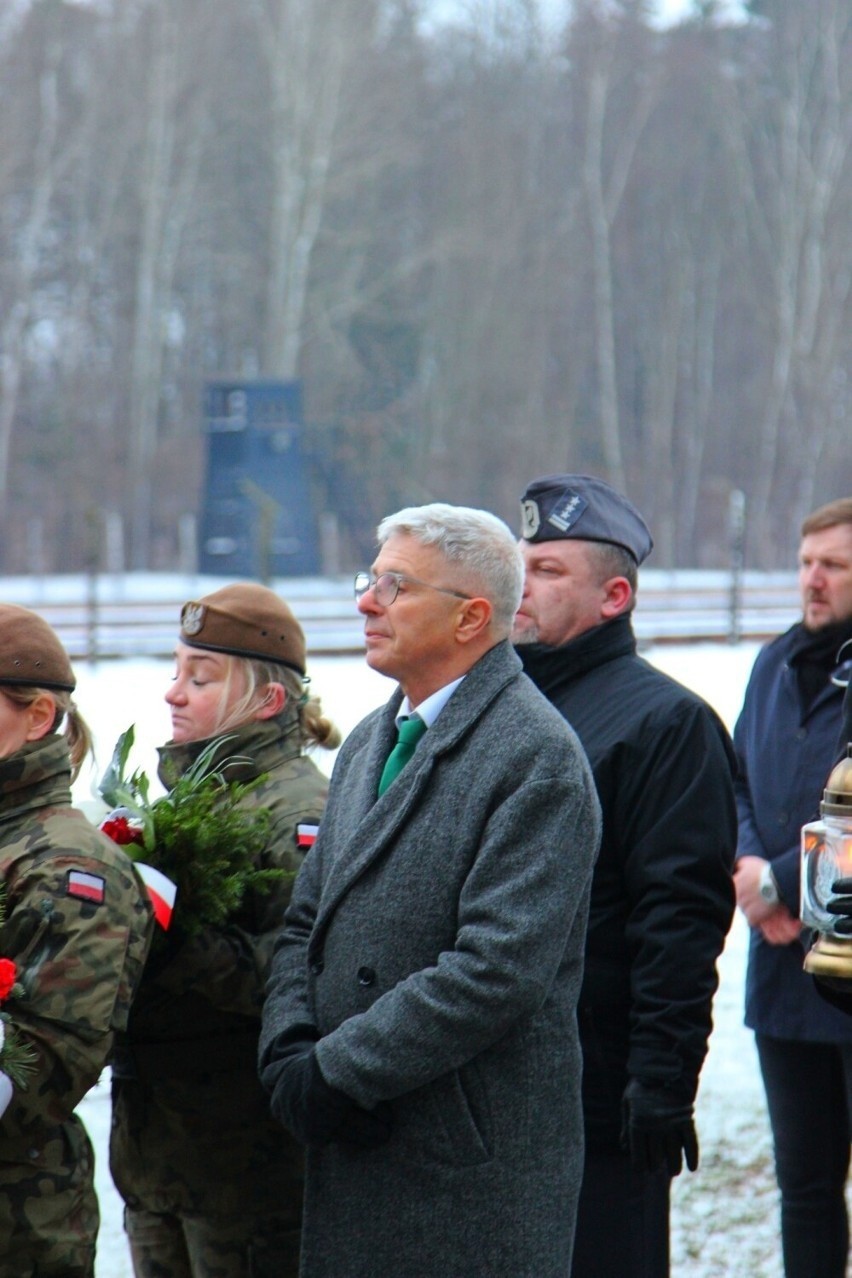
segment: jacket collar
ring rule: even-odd
[[[435,760],[458,745],[503,690],[520,675],[521,664],[507,639],[486,652],[467,674],[430,729],[423,736],[413,757],[403,772],[404,785],[392,787],[377,799],[378,780],[396,735],[395,716],[403,695],[398,688],[385,707],[379,710],[367,745],[368,755],[361,768],[352,768],[347,803],[354,819],[344,846],[336,847],[310,943],[311,954],[321,948],[327,923],[341,897],[400,831],[427,790]]]
[[[20,750],[0,760],[0,820],[4,823],[18,819],[27,812],[47,807],[67,807],[71,804],[70,785],[71,765],[67,742],[62,735],[51,733],[37,741],[24,745]]]
[[[629,612],[596,626],[564,644],[557,646],[541,644],[518,644],[516,649],[525,671],[540,690],[546,693],[558,685],[575,680],[589,671],[616,659],[636,653],[636,641]]]
[[[297,716],[286,709],[275,718],[250,722],[222,735],[222,737],[178,744],[171,741],[158,749],[159,762],[158,775],[168,789],[197,760],[200,754],[218,740],[219,744],[210,762],[219,766],[230,758],[239,761],[228,765],[227,780],[242,782],[251,780],[281,763],[302,754],[302,745]]]

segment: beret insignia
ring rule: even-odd
[[[181,614],[181,626],[184,633],[190,636],[197,635],[203,627],[205,611],[204,604],[186,603]]]
[[[528,539],[532,538],[538,530],[540,526],[540,516],[538,503],[531,499],[521,501],[522,537]]]

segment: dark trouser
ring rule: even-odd
[[[571,1278],[669,1278],[669,1200],[670,1178],[666,1173],[643,1176],[632,1171],[627,1155],[615,1152],[587,1155],[579,1204]]]
[[[263,1222],[242,1220],[229,1223],[125,1208],[125,1224],[136,1278],[297,1278],[299,1264],[300,1230],[289,1227],[290,1222],[271,1219]]]
[[[782,1246],[786,1278],[845,1278],[849,1246],[849,1230],[844,1192],[850,1157],[850,1097],[852,1093],[852,1046],[787,1041],[756,1034],[756,1044],[765,1088],[774,1144],[776,1174],[781,1196]]]
[[[583,1101],[586,1148],[583,1182],[580,1195],[571,1278],[669,1278],[669,1201],[670,1179],[667,1173],[643,1175],[633,1171],[627,1154],[620,1148],[623,1094],[628,1081],[627,1064],[630,1044],[629,1001],[602,997],[597,1002],[585,1001],[578,1012],[584,1063]]]

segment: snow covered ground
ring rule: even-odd
[[[752,1037],[742,1026],[742,993],[748,930],[738,916],[719,964],[720,987],[715,1006],[715,1026],[698,1096],[697,1117],[701,1147],[701,1165],[695,1174],[684,1173],[674,1184],[672,1220],[672,1278],[780,1278],[782,1271],[777,1235],[777,1209],[767,1120]],[[133,721],[139,746],[133,761],[153,775],[156,766],[155,745],[168,737],[169,721],[162,698],[171,676],[170,662],[140,660],[78,667],[78,703],[95,732],[99,766],[94,775],[79,780],[74,794],[82,807],[92,802],[92,782],[107,763],[116,737]],[[732,727],[757,645],[687,644],[654,648],[645,654],[657,665],[703,695]],[[121,1225],[121,1207],[108,1173],[109,1087],[105,1077],[79,1107],[96,1146],[102,1225],[98,1253],[97,1278],[133,1278]],[[343,730],[347,731],[370,709],[387,699],[392,686],[356,658],[323,658],[310,663],[314,690]],[[317,760],[325,767],[332,759],[320,751]]]

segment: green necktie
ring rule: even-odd
[[[382,795],[410,759],[420,738],[426,730],[426,724],[417,714],[399,721],[397,742],[387,758],[378,788],[378,796]]]

